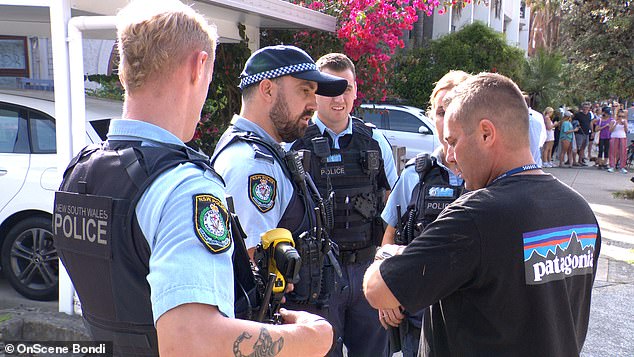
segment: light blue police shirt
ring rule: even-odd
[[[395,186],[391,192],[383,211],[381,217],[387,224],[393,227],[396,227],[398,223],[398,216],[396,206],[400,204],[401,210],[401,214],[405,213],[410,202],[414,188],[419,181],[419,176],[415,169],[415,165],[410,165],[403,170]],[[455,186],[462,185],[463,179],[455,174],[442,163],[440,150],[436,150],[432,155],[436,158],[437,164],[448,172],[449,180],[449,184]]]
[[[213,164],[216,172],[222,176],[226,185],[226,192],[233,197],[235,210],[239,215],[240,222],[247,236],[246,243],[248,249],[256,246],[260,241],[261,234],[277,227],[294,193],[294,189],[291,181],[285,174],[279,162],[271,157],[256,152],[252,144],[239,140],[231,144],[218,154]],[[267,132],[256,124],[242,117],[236,116],[232,119],[232,123],[238,130],[251,132],[275,146],[280,146]],[[255,188],[259,177],[262,181],[263,187],[266,191],[255,192],[250,189]],[[264,201],[268,201],[265,206]]]
[[[398,178],[398,177],[391,147],[388,141],[381,133],[376,130],[372,130],[372,137],[379,145],[384,164],[384,171],[391,189],[393,188]],[[339,144],[339,139],[345,135],[348,134],[352,135],[352,121],[349,116],[348,126],[345,130],[338,134],[337,134],[329,128],[319,119],[317,112],[312,119],[319,129],[321,133],[328,133],[332,139],[333,147],[336,149],[340,149]]]
[[[193,164],[186,163],[169,170],[159,176],[143,194],[137,205],[135,210],[138,223],[148,242],[151,252],[147,280],[151,289],[151,299],[154,322],[165,312],[182,304],[191,303],[200,303],[216,306],[225,316],[234,317],[234,300],[232,256],[233,245],[226,251],[216,254],[210,252],[196,236],[194,222],[195,216],[194,195],[209,194],[221,200],[226,208],[225,195],[221,181],[217,177]],[[141,121],[121,119],[111,121],[108,136],[109,140],[129,140],[142,141],[142,145],[155,146],[166,143],[184,146],[183,142],[171,133],[155,125]]]

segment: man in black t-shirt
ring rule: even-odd
[[[583,102],[581,105],[581,110],[575,113],[573,117],[573,121],[576,120],[578,121],[580,126],[580,130],[575,133],[575,138],[577,147],[578,159],[578,163],[581,165],[587,166],[587,161],[585,157],[585,150],[588,144],[589,136],[591,133],[591,128],[592,114],[590,113],[591,103],[589,102]]]
[[[377,252],[377,261],[367,270],[364,281],[364,292],[371,305],[380,309],[401,307],[413,311],[431,304],[432,309],[424,328],[420,351],[423,356],[579,356],[587,332],[591,294],[601,242],[600,232],[597,221],[587,202],[576,192],[552,176],[541,171],[534,163],[529,149],[527,109],[519,90],[511,80],[498,74],[483,73],[463,82],[445,97],[444,139],[448,144],[447,161],[455,161],[470,191],[451,204],[407,247],[386,245]],[[575,211],[558,209],[563,199]]]

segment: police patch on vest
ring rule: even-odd
[[[197,237],[211,253],[220,253],[226,251],[231,245],[231,236],[229,230],[229,218],[227,210],[219,199],[209,194],[193,195],[194,203],[194,223]]]
[[[523,234],[525,273],[526,285],[537,285],[556,280],[562,280],[570,276],[591,274],[593,270],[595,245],[598,232],[598,228],[595,224],[584,225],[566,226],[530,232]]]
[[[333,166],[321,167],[320,170],[320,175],[323,176],[344,176],[345,174],[345,166],[343,165],[335,165]]]
[[[428,197],[450,197],[454,198],[455,192],[454,188],[446,186],[432,186],[428,189],[427,196]]]
[[[55,195],[53,222],[53,239],[58,250],[65,250],[98,257],[110,259],[112,254],[112,245],[110,241],[112,232],[113,202],[111,197],[99,196],[57,191]]]
[[[270,211],[274,207],[276,195],[276,180],[268,175],[260,174],[255,174],[250,176],[249,177],[249,197],[252,203],[263,213]]]

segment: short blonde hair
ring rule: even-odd
[[[439,92],[443,90],[449,90],[456,86],[471,76],[471,75],[463,71],[459,70],[451,70],[446,74],[438,80],[430,96],[429,103],[429,107],[427,112],[429,117],[434,117],[436,98]]]
[[[210,57],[209,63],[214,63],[217,34],[216,26],[210,26],[203,16],[177,0],[135,0],[129,4],[118,13],[117,26],[118,47],[120,56],[119,76],[123,85],[127,91],[131,92],[144,85],[147,81],[166,75],[194,51],[206,51]]]

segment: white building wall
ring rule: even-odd
[[[502,8],[502,4],[499,9],[499,13],[495,8],[496,7],[490,7],[489,10],[489,20],[490,18],[489,26],[493,29],[498,32],[503,32],[504,30],[504,16]],[[501,0],[502,2],[505,0]]]
[[[454,11],[452,21],[453,22],[452,27],[452,32],[458,31],[467,25],[472,24],[473,12],[473,4],[469,4],[460,10],[462,11]]]
[[[432,39],[436,39],[451,32],[460,30],[463,27],[476,21],[480,21],[496,31],[504,33],[508,44],[521,48],[526,52],[528,47],[529,13],[528,7],[525,9],[527,14],[525,19],[520,19],[520,14],[521,0],[502,0],[497,12],[492,0],[490,0],[488,5],[484,2],[475,3],[473,2],[464,7],[459,13],[450,8],[444,15],[438,15],[438,9],[434,10],[433,31]]]
[[[519,13],[520,1],[515,0],[515,1],[508,0],[504,2],[505,23],[506,21],[505,31],[506,39],[508,44],[514,46],[519,47]]]
[[[520,13],[520,21],[519,46],[525,53],[525,55],[528,55],[528,48],[530,36],[530,28],[529,24],[530,24],[531,13],[530,8],[526,6],[524,10],[524,14],[523,18]]]
[[[110,56],[112,52],[115,41],[113,40],[105,40],[83,39],[84,65],[84,70],[85,74],[107,74]]]
[[[432,39],[436,39],[446,34],[451,32],[451,28],[452,10],[450,7],[447,12],[441,15],[439,13],[440,8],[436,7],[434,10],[433,26],[432,35]]]
[[[487,6],[482,2],[477,4],[474,8],[473,19],[475,21],[479,21],[485,24],[489,25],[489,7]]]

